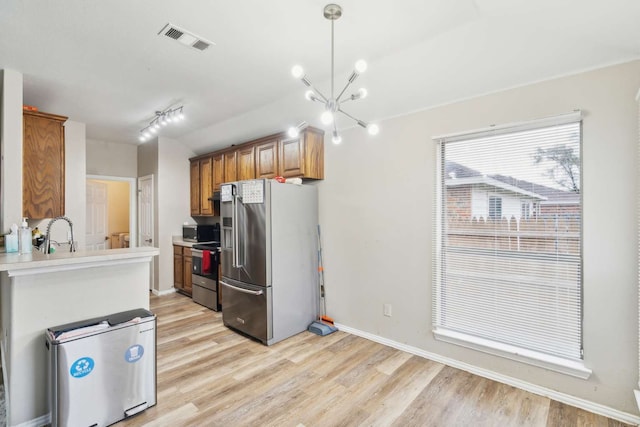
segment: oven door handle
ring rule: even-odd
[[[263,294],[263,290],[258,291],[254,291],[242,288],[220,281],[220,285],[221,284],[232,289],[240,292],[257,296],[259,296]]]

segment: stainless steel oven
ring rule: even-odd
[[[220,257],[219,247],[204,245],[195,245],[192,249],[192,297],[193,301],[218,312],[221,308],[219,291],[218,274],[219,261]]]

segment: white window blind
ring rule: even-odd
[[[438,181],[435,222],[433,319],[435,331],[451,332],[483,341],[576,361],[582,360],[582,297],[581,274],[582,269],[581,128],[580,113],[575,113],[549,119],[436,138],[439,148]]]

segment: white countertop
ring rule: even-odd
[[[172,236],[172,244],[187,247],[192,247],[197,244],[199,244],[199,242],[192,242],[184,241],[181,236]]]
[[[93,266],[104,265],[105,263],[120,262],[142,258],[157,256],[159,253],[159,249],[154,247],[137,247],[135,248],[128,248],[104,250],[69,252],[57,251],[53,254],[47,255],[41,252],[34,252],[30,254],[6,253],[0,253],[0,271],[5,271],[16,272],[36,269],[59,270],[83,268]]]

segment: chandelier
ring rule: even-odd
[[[379,131],[378,125],[374,123],[367,123],[354,117],[342,109],[342,104],[360,99],[364,99],[367,95],[367,89],[361,88],[356,92],[343,98],[343,96],[352,83],[356,80],[358,76],[366,71],[367,65],[364,60],[358,60],[346,84],[340,93],[336,97],[334,90],[334,21],[338,19],[342,16],[342,8],[336,4],[329,4],[324,7],[324,17],[331,21],[331,92],[329,98],[321,93],[311,82],[300,65],[295,65],[292,69],[292,73],[295,78],[300,79],[305,86],[309,88],[305,94],[306,99],[310,101],[322,103],[324,106],[324,110],[320,118],[324,125],[333,125],[332,138],[333,143],[338,144],[343,140],[338,133],[335,121],[335,114],[341,113],[353,120],[360,126],[368,130],[369,134],[376,135]],[[302,122],[298,126],[290,128],[288,132],[289,136],[296,137],[303,128],[307,127],[307,122]]]
[[[160,128],[172,124],[176,124],[179,122],[184,120],[183,106],[172,108],[162,111],[156,111],[155,116],[149,123],[149,125],[140,130],[139,141],[145,142],[151,138],[157,133]]]

